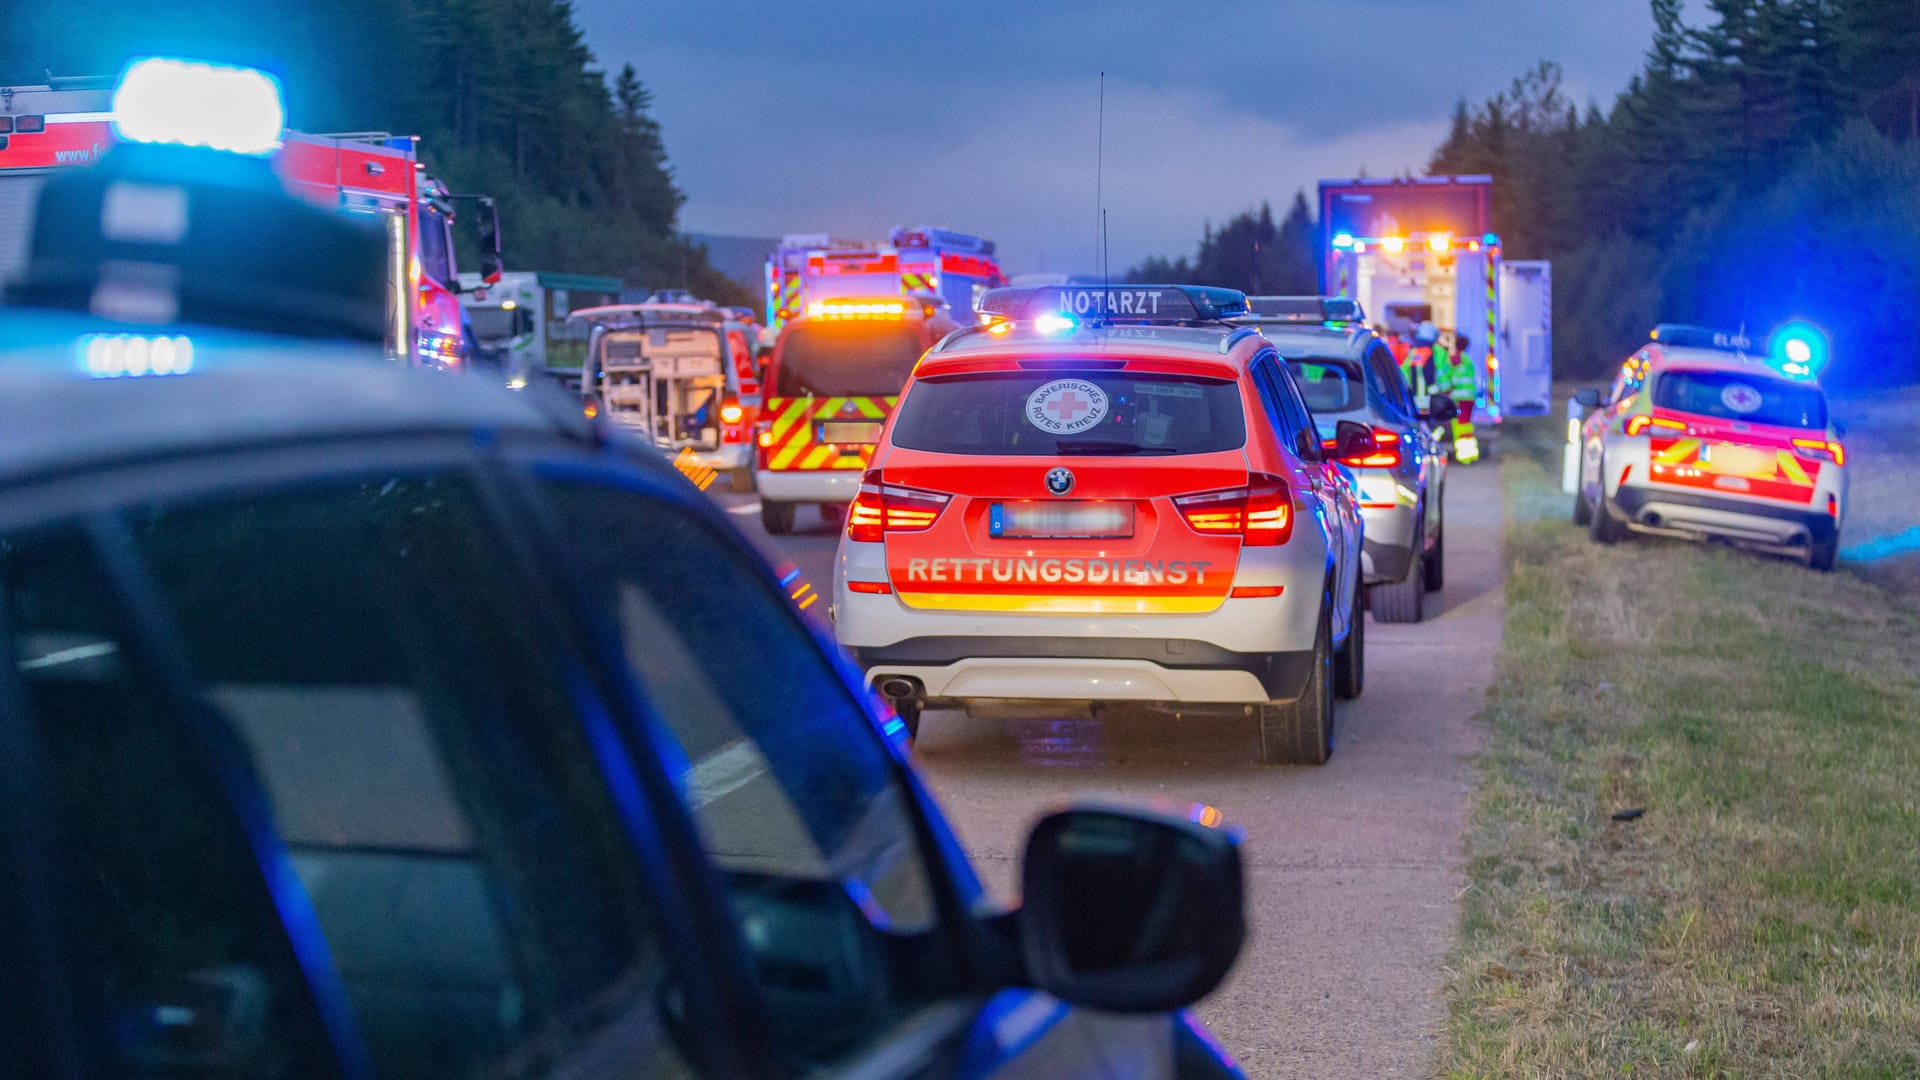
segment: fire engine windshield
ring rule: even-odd
[[[509,339],[517,334],[516,311],[493,307],[474,307],[468,309],[474,334],[479,341],[494,342]]]
[[[775,393],[778,397],[823,396],[886,396],[898,394],[922,352],[919,334],[914,326],[896,322],[850,320],[845,322],[825,321],[796,326],[782,342]]]
[[[1748,423],[1788,427],[1824,429],[1828,418],[1824,393],[1817,386],[1795,383],[1764,375],[1748,375],[1736,372],[1669,370],[1658,378],[1654,392],[1655,407]]]
[[[918,381],[899,406],[892,438],[898,446],[943,453],[985,455],[1162,455],[1206,453],[1239,448],[1246,437],[1238,388],[1231,381],[1102,371],[1063,370],[930,378]]]
[[[1317,414],[1343,412],[1361,408],[1365,403],[1365,388],[1356,362],[1342,359],[1306,357],[1288,359],[1309,410]]]

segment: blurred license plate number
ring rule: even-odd
[[[883,425],[877,422],[826,422],[821,425],[821,440],[828,443],[876,443]]]
[[[1733,475],[1758,475],[1767,472],[1772,464],[1772,457],[1751,447],[1732,444],[1713,444],[1709,451],[1709,467],[1712,472]]]
[[[995,537],[1020,538],[1127,538],[1134,534],[1134,507],[1125,503],[1079,502],[1046,504],[992,504],[990,516],[990,534]]]

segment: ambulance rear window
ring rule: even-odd
[[[926,378],[918,381],[900,404],[891,438],[898,447],[952,454],[1036,456],[1152,456],[1208,453],[1241,448],[1246,438],[1239,387],[1233,381],[1110,371],[1065,369]]]
[[[796,326],[781,343],[775,392],[776,397],[829,396],[891,396],[899,393],[923,350],[916,326],[900,322],[881,320],[827,321]]]
[[[1654,388],[1654,405],[1659,408],[1741,422],[1786,427],[1824,429],[1827,423],[1826,401],[1821,388],[1763,375],[1747,375],[1739,372],[1670,370],[1659,375]]]

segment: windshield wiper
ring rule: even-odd
[[[1055,452],[1060,455],[1117,456],[1144,454],[1171,454],[1179,452],[1178,448],[1165,446],[1145,446],[1128,442],[1108,441],[1084,441],[1080,442],[1057,442]]]

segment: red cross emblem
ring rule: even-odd
[[[1092,402],[1082,397],[1072,390],[1066,390],[1057,396],[1044,407],[1054,413],[1063,423],[1070,422],[1092,407]]]

